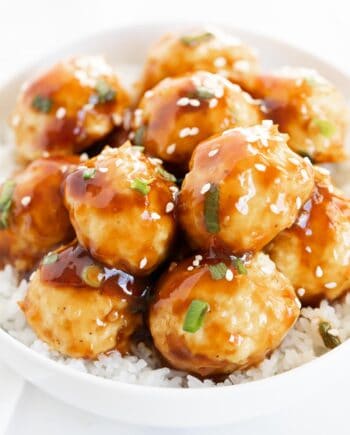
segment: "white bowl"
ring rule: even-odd
[[[298,368],[270,378],[236,386],[195,389],[175,389],[132,385],[100,378],[70,369],[36,353],[19,342],[0,329],[0,359],[25,378],[48,393],[72,405],[119,421],[143,425],[169,427],[229,424],[243,419],[274,412],[282,407],[290,407],[297,402],[306,401],[311,397],[327,390],[327,385],[336,384],[341,389],[348,389],[350,384],[348,362],[350,358],[350,340],[323,356]],[[104,54],[113,64],[124,63],[140,65],[151,42],[164,32],[182,26],[178,24],[164,23],[119,28],[88,37],[59,50],[46,58],[41,63],[27,69],[0,86],[1,103],[0,112],[0,128],[5,122],[13,105],[21,83],[37,69],[56,60],[72,54]],[[349,100],[350,78],[328,64],[301,50],[261,35],[221,26],[225,30],[237,35],[259,50],[265,67],[269,68],[285,65],[312,67],[318,70],[337,85]]]

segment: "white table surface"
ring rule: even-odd
[[[350,40],[349,9],[348,2],[339,0],[328,1],[284,0],[247,0],[239,2],[235,0],[214,0],[210,1],[178,0],[174,2],[149,0],[145,1],[128,0],[124,2],[109,0],[62,0],[58,1],[42,0],[0,0],[0,82],[24,65],[33,61],[56,47],[88,33],[130,23],[157,20],[177,20],[190,21],[191,17],[204,22],[220,20],[230,22],[239,27],[256,30],[289,41],[331,61],[341,69],[350,72],[350,59],[348,45]],[[51,435],[74,434],[95,435],[108,432],[123,435],[194,434],[205,434],[275,435],[293,434],[304,435],[348,435],[350,431],[348,423],[349,400],[347,392],[325,391],[323,397],[316,397],[305,407],[296,406],[278,414],[240,423],[232,428],[223,428],[192,430],[163,430],[125,426],[70,407],[48,396],[27,383],[9,369],[0,365],[0,435]]]

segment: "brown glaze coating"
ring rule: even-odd
[[[294,151],[310,156],[315,162],[335,162],[344,160],[346,153],[344,146],[349,120],[349,110],[342,95],[327,81],[312,70],[302,69],[283,69],[273,75],[264,75],[257,77],[254,87],[251,91],[256,98],[262,98],[264,102],[266,118],[271,119],[278,125],[281,131],[289,134],[290,138],[288,144]]]
[[[65,185],[65,201],[79,241],[91,254],[94,258],[112,267],[117,267],[137,275],[146,275],[153,271],[167,256],[175,233],[174,198],[177,192],[177,186],[163,178],[158,161],[147,157],[137,148],[127,143],[118,149],[106,148],[98,157],[86,162],[85,167],[80,167],[67,178]],[[142,180],[149,192],[145,194],[132,188],[134,180]],[[86,167],[93,168],[97,171],[92,179],[84,179],[84,174]]]
[[[135,112],[133,123],[133,128],[136,133],[139,128],[144,128],[142,139],[142,144],[150,154],[166,161],[187,169],[193,151],[197,144],[212,135],[236,126],[248,126],[260,123],[262,118],[258,103],[238,87],[221,76],[203,72],[196,72],[182,77],[165,79],[145,95]]]
[[[154,343],[158,350],[172,367],[202,376],[209,376],[229,373],[237,369],[245,369],[260,362],[267,354],[278,346],[298,317],[300,304],[288,279],[276,270],[275,266],[265,254],[258,253],[245,263],[247,275],[240,274],[228,259],[201,259],[198,264],[194,258],[183,261],[163,276],[157,287],[157,295],[150,309],[149,324]],[[183,331],[184,320],[192,300],[199,300],[209,304],[209,310],[205,315],[202,327],[193,333]],[[234,276],[230,281],[226,278],[214,280],[208,266],[223,260]]]
[[[10,262],[19,272],[29,271],[45,253],[62,243],[70,241],[74,238],[74,231],[69,220],[68,213],[64,205],[61,188],[64,178],[73,170],[79,161],[78,157],[60,158],[38,159],[13,178],[15,185],[8,217],[8,224],[6,228],[0,229],[0,261],[1,267]]]
[[[16,137],[18,158],[28,162],[48,153],[52,155],[67,155],[80,152],[88,147],[94,142],[104,137],[117,125],[121,125],[123,113],[129,103],[129,97],[110,67],[101,57],[78,57],[60,62],[25,86],[20,95],[12,119],[12,124]],[[115,94],[115,98],[105,102],[98,101],[98,86],[102,82]],[[37,97],[49,99],[51,106],[47,112],[43,112],[32,106]]]
[[[152,88],[164,78],[178,76],[188,72],[203,71],[220,74],[229,80],[243,87],[250,87],[253,79],[259,70],[259,66],[254,51],[249,47],[245,45],[238,39],[215,29],[206,29],[202,28],[191,32],[179,34],[166,34],[151,47],[147,57],[140,85],[140,91],[141,95],[147,90]]]
[[[315,175],[316,185],[310,198],[303,206],[296,221],[292,227],[280,233],[267,248],[267,250],[279,269],[290,279],[304,304],[315,304],[324,298],[331,300],[339,297],[350,288],[350,203],[341,192],[334,188],[328,176],[320,172],[315,167]]]
[[[100,354],[113,350],[117,350],[124,354],[130,351],[131,337],[134,332],[142,323],[142,316],[133,309],[133,305],[138,303],[146,293],[147,289],[145,282],[141,281],[122,271],[108,268],[95,262],[89,254],[81,247],[75,243],[57,251],[57,260],[51,264],[42,264],[32,277],[26,297],[21,306],[28,322],[39,337],[53,349],[58,351],[65,355],[76,358],[95,358]],[[100,283],[98,287],[90,286],[82,279],[84,268],[95,265],[100,272],[97,278]]]
[[[234,252],[243,252],[249,250],[259,250],[274,238],[279,232],[288,227],[295,221],[299,209],[311,193],[313,186],[313,168],[286,145],[286,136],[279,133],[276,126],[265,120],[262,125],[244,129],[240,128],[232,129],[199,144],[193,153],[190,165],[190,171],[185,177],[180,194],[178,208],[180,221],[192,244],[202,249],[209,249],[213,244],[226,246]],[[219,194],[218,205],[216,209],[218,230],[214,232],[208,231],[205,205],[212,186],[216,188]]]

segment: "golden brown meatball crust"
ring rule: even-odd
[[[129,97],[110,67],[102,57],[78,57],[60,62],[25,86],[19,96],[12,120],[12,125],[16,136],[17,150],[19,158],[25,161],[30,161],[47,154],[54,155],[67,155],[80,152],[88,147],[94,142],[104,137],[117,125],[121,125],[123,112],[129,102]]]
[[[259,250],[274,238],[279,232],[293,224],[302,205],[310,195],[313,187],[313,174],[312,167],[286,146],[286,136],[279,133],[277,127],[268,121],[263,121],[262,125],[249,128],[235,128],[207,140],[198,145],[193,154],[190,164],[190,171],[185,177],[179,197],[179,216],[182,226],[187,233],[190,241],[195,246],[205,250],[217,245],[224,246],[237,253],[249,250]]]
[[[183,261],[163,276],[157,287],[157,295],[150,308],[149,325],[155,345],[164,358],[176,369],[185,370],[201,376],[228,374],[237,369],[245,369],[260,362],[267,354],[278,346],[298,317],[300,304],[288,279],[278,272],[269,257],[260,252],[245,262],[245,266],[234,267],[228,259],[204,259],[200,256]],[[194,300],[208,305],[202,324],[195,332],[188,332],[185,319]],[[226,265],[222,277],[213,276],[210,268],[219,263]]]
[[[199,142],[214,134],[219,133],[231,127],[240,126],[247,126],[259,124],[262,118],[258,103],[236,85],[220,76],[204,72],[195,72],[182,77],[165,79],[154,88],[146,93],[134,115],[133,126],[136,138],[146,149],[149,153],[166,161],[187,168],[193,150]]]
[[[112,267],[119,267],[131,273],[139,275],[147,275],[152,271],[165,259],[171,246],[175,230],[174,201],[177,189],[169,174],[164,172],[157,159],[146,157],[139,148],[126,143],[118,149],[106,148],[99,156],[86,162],[85,166],[80,167],[65,180],[65,202],[70,214],[70,218],[80,243],[98,260]]]
[[[142,293],[144,287],[141,282],[136,281],[133,277],[119,270],[107,268],[96,263],[80,245],[73,244],[45,257],[42,264],[32,277],[25,300],[20,304],[29,324],[38,336],[53,349],[73,358],[95,358],[100,354],[113,350],[117,350],[124,354],[130,350],[132,333],[140,326],[142,320],[141,315],[133,311],[133,304]]]
[[[69,241],[74,238],[74,232],[69,219],[68,213],[63,202],[62,183],[66,175],[71,172],[79,161],[78,157],[65,158],[44,158],[36,160],[20,173],[3,184],[0,190],[1,205],[0,252],[1,265],[8,263],[12,264],[19,272],[29,271],[45,253],[54,248],[59,244]]]
[[[254,51],[249,47],[245,45],[237,38],[213,29],[200,29],[184,34],[166,34],[151,47],[147,57],[140,85],[141,94],[153,87],[164,78],[177,76],[187,73],[201,70],[219,74],[231,81],[238,84],[244,88],[249,85],[259,70],[258,62]]]
[[[312,70],[286,68],[269,75],[264,75],[257,78],[252,93],[257,98],[262,98],[264,102],[266,117],[278,124],[281,131],[289,134],[290,138],[288,144],[294,151],[308,156],[317,162],[335,162],[344,160],[346,153],[344,146],[349,122],[349,110],[343,97],[332,84]]]
[[[267,250],[279,269],[289,278],[297,291],[304,305],[314,304],[325,298],[332,300],[339,297],[350,288],[350,201],[344,197],[342,193],[333,186],[328,176],[315,168],[315,176],[316,184],[310,199],[304,204],[296,221],[292,227],[280,233],[267,248]]]

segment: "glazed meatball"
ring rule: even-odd
[[[68,213],[64,205],[61,187],[65,176],[74,169],[79,160],[78,157],[56,158],[38,159],[21,172],[3,184],[0,191],[0,266],[10,262],[19,272],[29,271],[46,252],[62,243],[72,240],[75,235],[69,219]]]
[[[46,256],[39,268],[32,277],[25,300],[20,304],[28,322],[39,338],[48,344],[50,348],[58,351],[65,355],[76,358],[96,358],[99,354],[112,350],[117,350],[123,354],[129,351],[131,343],[131,336],[141,323],[141,315],[133,310],[133,304],[137,298],[141,296],[144,289],[142,284],[126,273],[116,269],[109,269],[95,262],[84,249],[78,245],[74,244]]]
[[[237,253],[249,250],[259,250],[274,238],[279,232],[293,224],[301,207],[310,195],[313,187],[313,171],[311,165],[288,148],[286,143],[287,135],[280,134],[271,121],[263,121],[262,125],[246,128],[235,128],[213,137],[199,144],[193,153],[190,165],[190,171],[185,177],[179,197],[179,216],[183,229],[187,232],[189,239],[193,246],[206,250],[214,246],[219,246]]]
[[[121,124],[123,112],[129,102],[129,98],[109,65],[101,57],[77,57],[58,63],[28,84],[21,91],[12,119],[12,124],[16,138],[18,157],[29,162],[43,155],[67,155],[80,152],[108,134],[115,126]]]
[[[325,298],[332,300],[342,295],[350,286],[350,202],[332,184],[328,175],[316,169],[315,176],[316,184],[310,199],[304,204],[296,221],[292,227],[280,233],[268,247],[268,251],[278,267],[292,282],[304,304],[314,304]]]
[[[199,71],[201,70],[219,74],[231,81],[238,84],[244,88],[250,84],[259,70],[258,62],[254,51],[249,47],[243,44],[239,39],[227,34],[211,29],[199,29],[199,30],[183,34],[167,34],[154,44],[147,57],[141,82],[142,93],[153,87],[164,78],[177,76],[188,72]]]
[[[278,124],[281,131],[289,134],[290,138],[288,144],[293,150],[301,154],[307,155],[316,162],[335,162],[343,160],[346,154],[344,147],[346,132],[349,121],[349,112],[344,99],[333,85],[312,70],[285,68],[273,74],[259,77],[256,81],[253,93],[255,97],[263,99],[267,118]]]
[[[79,241],[96,259],[112,267],[117,267],[138,275],[146,275],[155,269],[165,258],[171,245],[175,231],[174,202],[177,188],[172,181],[173,177],[161,167],[158,160],[146,157],[140,148],[126,144],[116,149],[107,147],[102,153],[68,176],[65,183],[65,201]]]
[[[236,126],[248,126],[258,124],[262,119],[258,103],[236,85],[220,76],[204,72],[196,72],[182,77],[165,79],[145,95],[135,113],[134,120],[134,130],[136,134],[136,142],[143,145],[150,154],[159,157],[165,161],[187,168],[193,150],[199,142],[214,134]]]
[[[239,258],[227,259],[205,259],[200,255],[180,263],[163,277],[157,287],[157,295],[151,306],[149,320],[151,333],[156,347],[165,359],[176,369],[185,370],[201,376],[227,374],[237,369],[244,369],[263,360],[266,355],[277,347],[298,317],[300,304],[288,279],[276,270],[274,263],[265,254],[259,253],[243,263]]]

